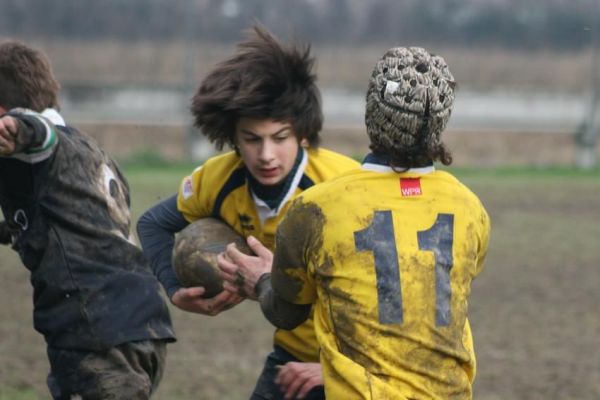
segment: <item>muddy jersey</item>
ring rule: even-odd
[[[488,215],[478,198],[451,174],[429,167],[397,173],[384,165],[369,161],[359,170],[348,173],[305,192],[292,206],[279,226],[272,277],[273,291],[287,301],[299,304],[315,303],[314,312],[315,329],[320,344],[326,396],[333,399],[470,399],[473,368],[472,343],[467,318],[467,304],[472,280],[480,272],[487,248],[490,226]]]
[[[54,125],[38,114],[31,112],[10,112],[19,122],[20,128],[41,139],[37,143],[10,157],[0,157],[0,205],[13,236],[13,246],[30,272],[34,293],[34,325],[51,346],[68,349],[102,350],[129,341],[152,339],[170,339],[174,338],[167,306],[163,299],[160,288],[139,248],[130,239],[129,188],[117,165],[87,136],[71,128]]]
[[[189,222],[205,217],[216,217],[224,221],[237,232],[245,237],[252,235],[262,242],[268,248],[273,249],[276,227],[287,210],[292,199],[308,188],[318,183],[328,180],[341,173],[358,167],[359,163],[347,157],[325,149],[305,151],[289,190],[278,208],[271,211],[257,198],[251,193],[247,178],[248,172],[239,156],[231,152],[212,158],[183,180],[178,195],[178,209]],[[274,342],[302,361],[318,361],[318,347],[315,336],[311,319],[292,331],[276,330]]]

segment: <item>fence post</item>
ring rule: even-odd
[[[596,17],[592,18],[594,25],[590,27],[591,35],[591,76],[592,94],[590,104],[589,112],[584,122],[578,129],[575,135],[576,153],[576,165],[581,169],[589,170],[597,166],[597,148],[598,132],[600,129],[600,0],[597,4]]]

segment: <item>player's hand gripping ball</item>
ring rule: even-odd
[[[214,218],[202,218],[190,224],[176,235],[172,258],[172,264],[179,282],[185,287],[193,287],[201,286],[207,289],[203,297],[208,298],[213,297],[223,290],[223,282],[219,275],[219,270],[217,262],[217,255],[225,250],[226,246],[233,242],[240,251],[249,255],[253,254],[243,237],[222,221]]]

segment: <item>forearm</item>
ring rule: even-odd
[[[54,126],[51,125],[38,114],[27,114],[17,111],[10,111],[7,115],[16,119],[18,123],[18,129],[15,138],[15,153],[19,153],[43,150],[45,143],[55,142],[53,139],[56,134]]]
[[[189,224],[177,209],[176,194],[157,204],[145,212],[140,218],[137,224],[137,228],[138,236],[145,254],[149,262],[154,274],[163,286],[170,299],[181,286],[176,277],[171,261],[175,234],[184,228]]]
[[[311,305],[303,305],[290,303],[279,296],[273,291],[271,283],[271,275],[267,273],[261,276],[256,284],[255,288],[262,311],[265,317],[275,326],[282,329],[289,330],[293,329],[305,321],[310,316]]]

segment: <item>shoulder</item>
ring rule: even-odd
[[[211,158],[194,170],[191,174],[184,177],[179,188],[178,205],[179,210],[187,214],[197,217],[201,215],[207,215],[213,211],[214,207],[220,208],[223,201],[233,192],[245,184],[245,172],[241,158],[235,152],[229,152]]]
[[[359,162],[347,156],[337,152],[324,148],[310,148],[307,150],[309,158],[309,162],[320,163],[333,163],[337,164],[342,168],[346,168],[346,169],[359,167],[360,163]]]
[[[477,207],[478,208],[485,212],[485,209],[480,198],[471,189],[452,174],[446,171],[437,170],[432,174],[437,180],[437,186],[443,186],[443,190],[451,193],[452,197],[473,208]]]
[[[317,183],[329,180],[345,172],[358,169],[361,165],[357,161],[349,157],[327,149],[321,148],[316,149],[310,149],[307,151],[308,155],[308,164],[305,171],[307,175]]]
[[[449,186],[453,187],[457,192],[461,192],[464,196],[468,197],[477,198],[474,192],[466,185],[450,172],[442,170],[437,170],[431,175],[437,178],[440,183]]]
[[[233,173],[239,170],[243,167],[243,163],[240,157],[235,152],[229,152],[227,153],[221,154],[208,159],[201,165],[192,171],[186,178],[195,181],[209,182],[211,186],[216,185],[218,186],[224,184],[231,177]]]
[[[207,159],[204,163],[204,165],[229,165],[238,163],[242,159],[233,151],[229,151],[211,157]]]
[[[339,173],[329,178],[324,180],[302,192],[300,196],[304,202],[315,202],[321,204],[329,203],[334,204],[345,200],[351,196],[354,196],[355,191],[361,192],[360,188],[363,186],[362,179],[366,172],[356,167]]]
[[[235,152],[231,151],[231,152],[224,153],[210,158],[204,162],[202,166],[195,171],[202,170],[204,174],[209,174],[218,175],[222,176],[224,173],[238,169],[244,165],[241,159]]]

